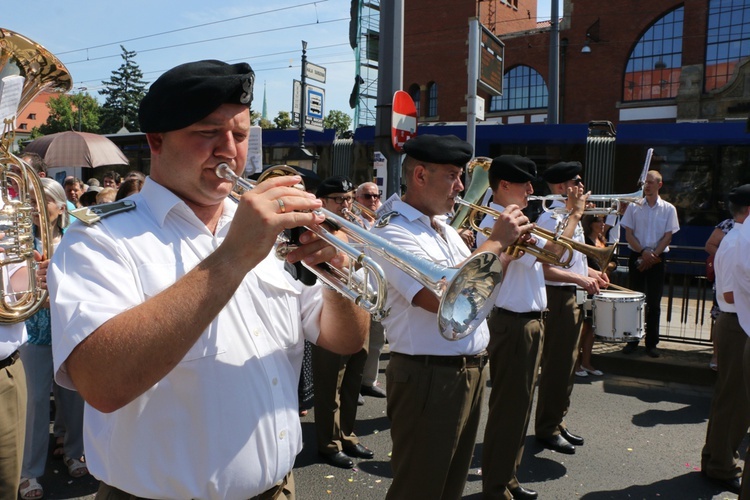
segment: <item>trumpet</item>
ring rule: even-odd
[[[542,262],[555,266],[567,268],[571,266],[574,251],[578,251],[597,262],[601,269],[605,269],[611,258],[615,249],[614,245],[604,248],[599,248],[559,235],[552,231],[535,226],[530,232],[533,236],[547,240],[563,249],[562,254],[558,256],[556,252],[519,241],[507,248],[505,252],[514,258],[519,256],[521,252],[530,253]],[[477,214],[481,213],[497,218],[501,213],[491,208],[472,204],[460,198],[456,198],[458,203],[470,209],[468,220],[475,231],[481,232],[488,238],[493,230],[489,227],[481,228],[476,224]]]
[[[352,206],[350,212],[357,216],[370,218],[368,219],[372,220],[376,220],[378,218],[376,212],[367,207],[353,199]]]
[[[469,335],[482,323],[493,307],[502,279],[502,267],[496,255],[488,252],[480,253],[467,260],[460,268],[449,268],[415,256],[340,216],[321,207],[316,213],[323,215],[327,222],[337,227],[351,240],[361,248],[342,240],[320,225],[305,227],[348,256],[351,264],[343,279],[336,273],[317,267],[307,267],[325,283],[372,314],[375,319],[383,319],[389,312],[385,309],[387,290],[387,283],[382,269],[364,250],[374,253],[421,283],[440,299],[437,316],[439,332],[448,340],[459,340]],[[234,183],[233,199],[254,188],[262,180],[252,181],[243,179],[234,173],[228,164],[222,163],[215,168],[216,176]],[[283,255],[286,242],[281,239],[277,241],[277,255]],[[355,278],[354,264],[365,270],[362,274]],[[374,293],[369,291],[370,276],[372,278]]]
[[[634,203],[643,198],[643,190],[642,188],[637,191],[625,194],[615,194],[589,195],[587,201],[595,204],[596,206],[585,208],[582,215],[607,215],[621,213],[622,204],[629,203]],[[543,210],[552,212],[559,215],[564,215],[568,213],[567,207],[558,207],[552,208],[548,204],[557,201],[564,203],[567,199],[567,195],[547,195],[543,196],[531,195],[527,197],[529,201],[541,201]]]

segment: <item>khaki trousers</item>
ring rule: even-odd
[[[574,287],[563,287],[547,286],[548,312],[545,328],[541,362],[541,373],[539,377],[537,403],[535,419],[535,435],[540,438],[546,438],[559,434],[561,427],[565,427],[564,418],[568,410],[574,382],[574,370],[583,320],[580,307],[576,303],[576,295]]]
[[[385,498],[393,500],[413,499],[454,500],[462,497],[474,449],[481,412],[482,399],[486,380],[486,370],[482,367],[462,367],[433,365],[396,353],[392,353],[386,370],[387,390],[387,413],[391,423],[393,481]]]
[[[0,497],[16,499],[19,486],[24,449],[27,395],[27,389],[24,368],[19,358],[11,365],[0,369]]]
[[[536,379],[540,362],[544,331],[544,321],[509,315],[496,307],[487,319],[490,331],[489,354],[489,367],[491,386],[489,401],[489,413],[484,436],[482,462],[483,499],[513,499],[509,490],[519,486],[516,475],[524,450],[524,443],[529,422]]]
[[[731,479],[741,476],[741,469],[738,462],[740,456],[738,450],[750,424],[750,406],[743,376],[743,358],[747,336],[741,327],[736,314],[730,314],[721,312],[714,325],[718,369],[716,383],[710,411],[705,444],[702,451],[702,471],[711,477],[718,479]]]

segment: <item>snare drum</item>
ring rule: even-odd
[[[593,326],[595,335],[605,342],[622,342],[637,341],[644,336],[645,312],[645,294],[638,292],[631,292],[608,290],[604,290],[593,297]]]

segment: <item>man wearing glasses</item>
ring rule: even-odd
[[[544,272],[549,314],[545,327],[535,420],[535,437],[544,446],[560,453],[575,454],[575,446],[583,445],[584,439],[568,431],[564,418],[568,411],[574,380],[574,370],[583,320],[581,307],[576,300],[576,287],[582,287],[589,295],[599,293],[600,287],[606,287],[609,281],[607,275],[590,268],[584,254],[574,250],[570,268],[566,269],[544,264]],[[546,169],[542,176],[553,195],[566,195],[568,188],[583,187],[581,175],[582,165],[578,162],[560,162]],[[558,221],[551,210],[543,213],[536,222],[539,227],[553,231],[557,229]],[[584,235],[579,220],[571,221],[577,225],[572,239],[584,243]],[[555,201],[550,205],[551,209],[565,206],[561,201]]]
[[[366,182],[359,185],[356,191],[356,201],[365,208],[371,212],[369,213],[363,210],[361,216],[367,228],[371,228],[377,218],[374,215],[381,205],[381,193],[377,185],[372,182]]]
[[[318,452],[331,465],[342,468],[353,468],[354,464],[351,458],[373,459],[374,453],[360,443],[353,431],[356,416],[364,365],[367,358],[367,338],[364,348],[355,354],[343,356],[313,345],[313,371],[315,420]],[[345,176],[333,176],[322,181],[317,190],[316,196],[321,199],[324,208],[340,216],[344,216],[344,209],[351,210],[354,197],[354,184]]]

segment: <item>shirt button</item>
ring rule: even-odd
[[[278,380],[275,376],[272,380],[272,384],[275,386],[278,385]]]
[[[254,336],[259,336],[260,334],[260,330],[258,328],[254,328],[252,332]]]
[[[281,430],[279,434],[279,438],[283,440],[286,436],[286,432],[285,430]]]

